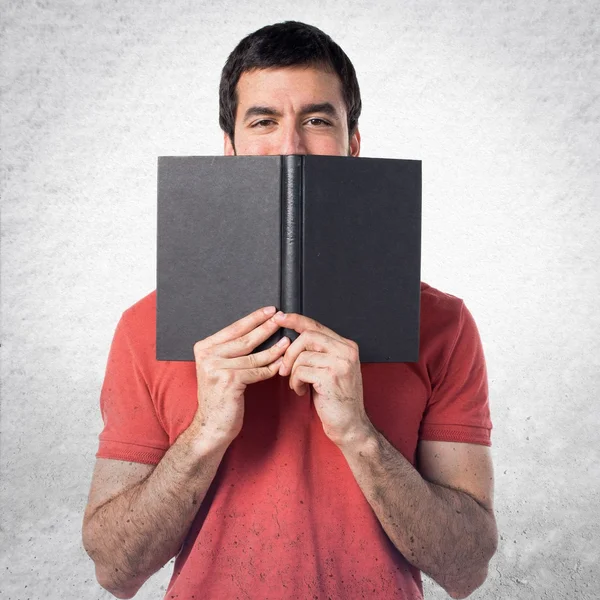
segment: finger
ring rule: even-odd
[[[297,313],[288,313],[281,316],[276,319],[280,326],[292,329],[301,334],[305,331],[314,330],[333,338],[343,342],[347,340],[334,331],[311,318]]]
[[[308,385],[297,375],[299,367],[303,366],[327,369],[332,366],[332,356],[321,352],[316,352],[304,351],[293,364],[290,376],[289,383],[290,388],[294,390],[299,395],[304,395],[308,390]]]
[[[301,353],[292,365],[292,373],[295,368],[301,366],[307,366],[323,368],[336,368],[336,362],[340,362],[340,359],[336,356],[323,352],[306,350]]]
[[[351,351],[349,346],[338,340],[318,331],[309,330],[302,333],[290,346],[287,350],[283,358],[283,362],[280,368],[279,374],[283,376],[287,375],[300,354],[306,350],[332,354],[345,357],[349,356]]]
[[[299,396],[306,394],[309,389],[309,385],[317,385],[322,384],[326,375],[326,369],[321,367],[313,367],[305,365],[299,365],[294,370],[289,383],[291,389]]]
[[[217,367],[232,369],[253,369],[266,366],[271,364],[280,358],[290,344],[289,338],[285,336],[280,340],[269,348],[260,352],[231,358],[224,357],[216,363]]]
[[[277,372],[280,364],[281,358],[280,358],[275,361],[263,367],[244,369],[238,371],[240,379],[246,385],[268,379],[274,376]]]
[[[240,337],[250,332],[273,317],[276,311],[274,306],[261,308],[238,320],[203,340],[211,346],[225,343]]]
[[[244,357],[250,355],[258,346],[269,338],[280,328],[279,324],[275,322],[273,318],[267,321],[248,333],[238,338],[213,347],[212,351],[215,355],[229,358]]]
[[[241,336],[221,343],[214,344],[215,335],[201,342],[199,342],[194,346],[195,350],[210,349],[213,355],[230,358],[248,355],[258,346],[274,334],[281,326],[271,317],[253,329]]]

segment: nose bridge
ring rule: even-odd
[[[301,125],[291,120],[289,120],[284,124],[283,129],[282,150],[281,154],[301,154],[305,153],[304,142],[302,136]]]

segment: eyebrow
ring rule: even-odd
[[[321,103],[315,103],[303,105],[300,110],[300,114],[303,115],[314,113],[320,113],[325,114],[334,119],[339,119],[338,111],[335,108],[330,102],[325,102]],[[277,110],[268,106],[252,106],[247,109],[244,116],[244,122],[254,116],[269,116],[280,117],[283,115]]]

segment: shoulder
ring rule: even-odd
[[[135,354],[155,352],[156,340],[156,289],[125,310],[122,315],[118,327],[122,330],[126,337],[131,348]]]
[[[463,347],[466,342],[475,351],[480,342],[474,319],[462,299],[449,293],[443,292],[425,283],[421,283],[420,356],[420,360],[426,363],[431,374],[436,373],[448,359],[459,341]]]
[[[123,314],[124,319],[133,326],[143,323],[147,324],[150,319],[155,325],[156,321],[156,290],[154,290],[125,310]]]
[[[435,288],[424,282],[421,282],[421,328],[428,330],[445,331],[457,324],[464,309],[464,301],[460,298]]]

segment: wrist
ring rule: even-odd
[[[351,428],[346,431],[344,435],[332,440],[344,454],[348,453],[357,454],[363,453],[372,447],[377,447],[377,438],[378,432],[366,415],[363,419]]]
[[[206,423],[195,417],[187,428],[179,438],[193,458],[198,461],[202,461],[209,456],[214,455],[224,454],[227,449],[235,437],[227,432],[209,427]]]

